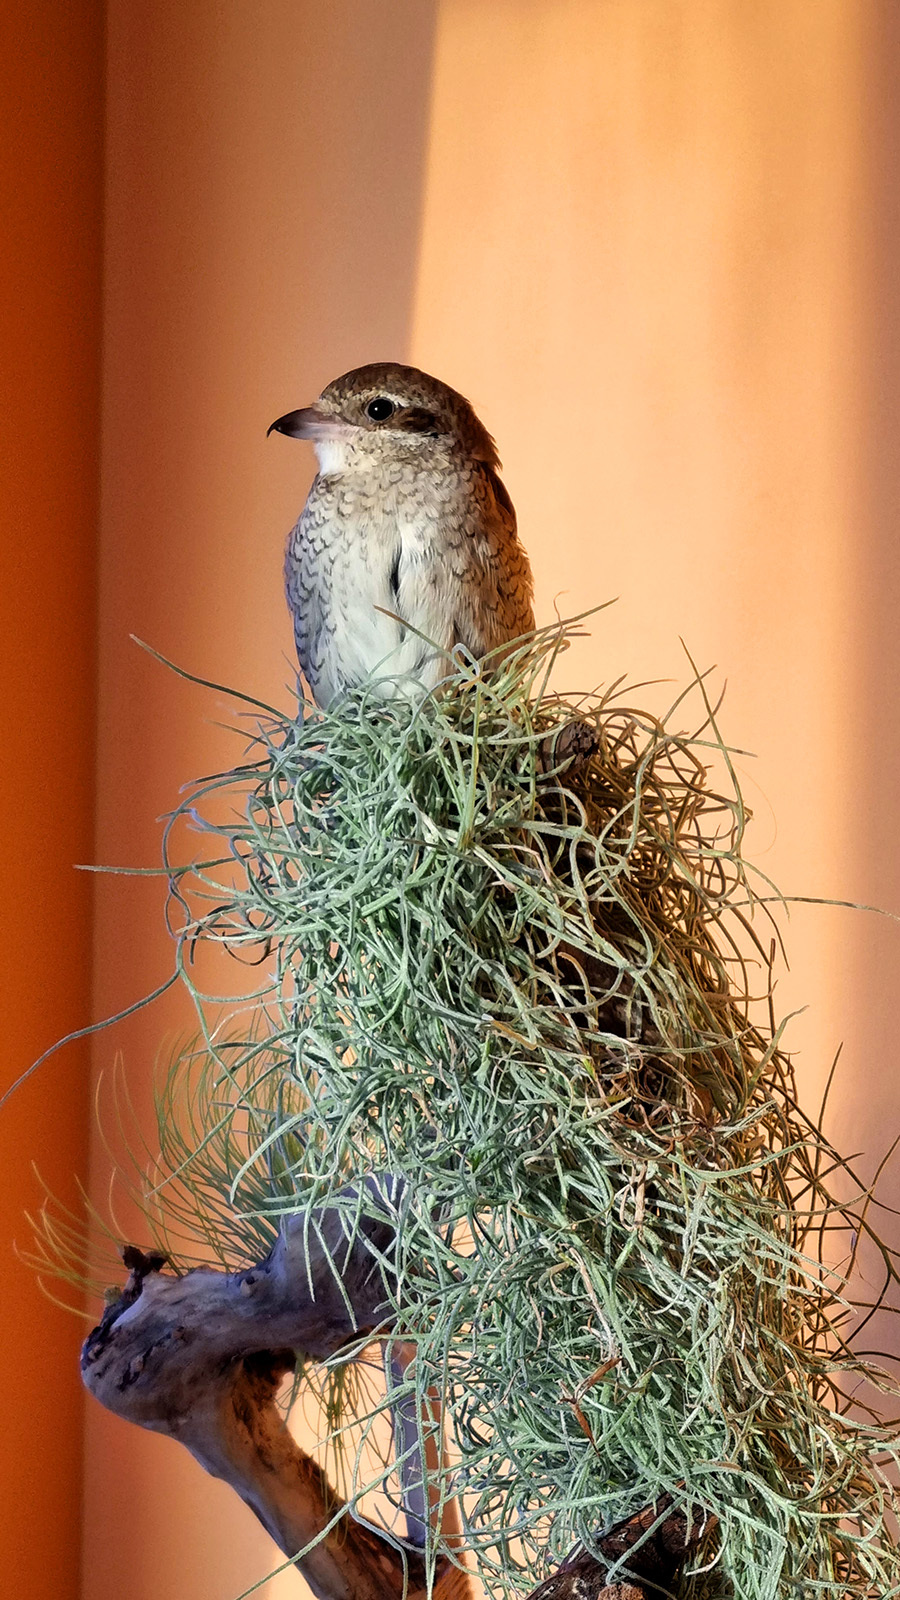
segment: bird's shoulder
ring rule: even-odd
[[[517,521],[514,506],[505,485],[494,468],[486,463],[474,462],[467,474],[466,490],[472,524],[503,545],[515,539],[517,532]]]

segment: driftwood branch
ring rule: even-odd
[[[388,1277],[394,1225],[388,1214],[351,1223],[348,1208],[322,1209],[311,1226],[301,1218],[287,1218],[271,1254],[257,1266],[235,1275],[202,1268],[179,1277],[163,1273],[164,1258],[129,1247],[124,1254],[130,1274],[126,1287],[85,1343],[81,1360],[85,1384],[98,1400],[121,1417],[180,1440],[208,1472],[227,1481],[253,1511],[286,1556],[294,1557],[321,1534],[320,1543],[296,1561],[299,1570],[320,1600],[414,1600],[425,1593],[425,1561],[415,1549],[400,1549],[372,1529],[354,1520],[316,1462],[296,1445],[275,1400],[282,1380],[295,1364],[295,1351],[325,1359],[344,1346],[388,1330]],[[470,1593],[467,1575],[442,1557],[433,1594],[441,1600],[461,1600]]]
[[[318,1538],[316,1546],[297,1559],[298,1568],[319,1600],[422,1600],[427,1589],[424,1559],[415,1547],[402,1549],[351,1515],[317,1463],[295,1444],[277,1404],[278,1387],[295,1365],[295,1351],[325,1359],[345,1346],[389,1332],[389,1283],[394,1224],[388,1215],[350,1222],[351,1208],[323,1209],[309,1226],[303,1218],[286,1218],[272,1252],[258,1265],[235,1275],[203,1268],[179,1277],[164,1273],[165,1257],[129,1247],[123,1253],[130,1274],[124,1290],[86,1341],[81,1357],[87,1389],[118,1416],[179,1440],[209,1473],[228,1482],[251,1509],[286,1556],[292,1558]],[[580,1550],[532,1592],[531,1600],[649,1600],[672,1589],[678,1570],[709,1530],[709,1522],[691,1521],[665,1497],[597,1538],[599,1557]],[[429,1477],[441,1465],[439,1419],[432,1407],[427,1418],[425,1459],[408,1474],[407,1518],[413,1547],[431,1516]],[[441,1557],[433,1590],[434,1600],[470,1600],[467,1573]],[[403,1454],[418,1431],[413,1409],[400,1406],[394,1424]],[[386,1356],[399,1375],[415,1357],[414,1346],[387,1338]],[[444,1508],[441,1533],[448,1549],[459,1543],[455,1508]],[[610,1567],[624,1559],[628,1579],[607,1582]]]

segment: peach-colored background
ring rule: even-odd
[[[426,0],[153,0],[109,0],[107,57],[105,274],[95,858],[153,864],[163,814],[185,780],[233,757],[222,698],[183,684],[128,642],[132,630],[188,669],[278,698],[293,668],[280,582],[281,546],[312,472],[305,449],[264,433],[269,422],[356,362],[391,357],[423,365],[467,392],[497,438],[536,574],[540,620],[619,596],[563,667],[564,683],[686,677],[680,639],[730,683],[722,721],[733,742],[758,754],[739,763],[754,821],[749,852],[787,890],[900,905],[897,829],[898,401],[898,11],[885,0]],[[134,1430],[87,1406],[83,1600],[230,1600],[276,1563],[248,1513],[170,1442]],[[805,1092],[813,1109],[835,1048],[845,1041],[831,1129],[872,1164],[896,1132],[900,1103],[893,997],[900,973],[900,929],[859,913],[797,907],[788,932],[792,969],[779,986],[782,1009],[810,1006],[790,1029]],[[96,883],[93,1015],[112,1011],[162,980],[171,961],[154,882],[115,878]],[[161,1042],[186,1020],[173,1001],[96,1040],[98,1071],[121,1049],[139,1101]],[[60,596],[33,626],[33,649],[65,678],[73,649]],[[48,1578],[20,1591],[31,1600],[61,1595],[55,1525],[36,1512],[28,1535]],[[34,1459],[53,1472],[53,1439],[36,1418]],[[38,481],[14,527],[37,539]],[[304,1591],[292,1573],[267,1585],[269,1600]],[[60,1092],[65,1066],[44,1068],[44,1093]],[[85,732],[72,758],[86,794]],[[72,1392],[48,1363],[44,1390]],[[660,707],[672,691],[666,684],[644,694]],[[97,160],[88,136],[81,171]],[[47,704],[55,683],[36,677]]]

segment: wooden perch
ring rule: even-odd
[[[129,1247],[123,1254],[131,1273],[123,1293],[108,1309],[82,1349],[82,1371],[86,1386],[104,1405],[123,1418],[180,1440],[209,1473],[226,1480],[249,1506],[286,1556],[293,1557],[328,1527],[320,1543],[296,1564],[319,1600],[415,1600],[425,1594],[425,1564],[418,1551],[402,1550],[348,1514],[317,1463],[296,1445],[275,1402],[280,1382],[295,1364],[295,1351],[325,1359],[346,1344],[388,1328],[388,1275],[394,1227],[386,1206],[384,1220],[368,1216],[352,1226],[353,1193],[346,1205],[320,1210],[313,1225],[303,1218],[287,1218],[267,1259],[236,1275],[202,1268],[180,1277],[162,1273],[164,1258]],[[466,1574],[441,1558],[434,1593],[436,1600],[464,1600],[471,1592]],[[382,1193],[371,1183],[370,1197]]]
[[[82,1373],[89,1391],[118,1416],[179,1440],[208,1472],[232,1485],[289,1559],[322,1534],[321,1542],[295,1563],[316,1596],[331,1600],[425,1600],[425,1560],[416,1548],[399,1549],[387,1538],[353,1518],[317,1463],[293,1440],[276,1400],[281,1381],[295,1366],[295,1351],[325,1359],[346,1345],[390,1331],[390,1264],[395,1233],[391,1185],[369,1182],[367,1216],[357,1220],[355,1191],[309,1219],[288,1216],[266,1260],[236,1275],[202,1267],[180,1277],[164,1273],[165,1257],[128,1246],[123,1253],[129,1281],[82,1347]],[[661,1498],[597,1539],[602,1560],[580,1550],[532,1592],[531,1600],[649,1600],[672,1587],[678,1570],[708,1529]],[[424,1535],[429,1470],[439,1465],[438,1433],[432,1428],[425,1461],[413,1466],[408,1521]],[[438,1560],[433,1600],[472,1600],[468,1575],[446,1558]],[[407,1403],[395,1420],[405,1450],[416,1431]],[[458,1520],[444,1508],[441,1532],[448,1547],[458,1543]],[[395,1343],[389,1359],[402,1370],[414,1357],[414,1346]],[[631,1576],[607,1584],[609,1567],[624,1556]]]

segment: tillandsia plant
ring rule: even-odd
[[[548,675],[566,630],[538,632],[490,673],[457,659],[439,690],[413,700],[356,689],[323,713],[303,704],[289,716],[249,703],[257,728],[247,760],[195,788],[169,824],[199,827],[211,845],[203,860],[171,869],[170,909],[180,976],[196,1000],[201,1037],[173,1060],[161,1097],[161,1154],[147,1206],[157,1249],[129,1252],[130,1281],[85,1345],[85,1381],[122,1415],[175,1434],[241,1492],[320,1595],[465,1594],[465,1563],[493,1595],[595,1596],[878,1597],[900,1594],[900,1549],[894,1539],[899,1429],[850,1401],[855,1386],[896,1396],[894,1380],[852,1349],[849,1279],[859,1238],[871,1235],[866,1192],[800,1105],[772,1006],[772,888],[743,863],[744,805],[700,676],[662,721],[630,707],[620,690],[572,701],[549,691]],[[295,1392],[313,1390],[343,1493],[290,1440],[274,1397],[291,1370]],[[253,963],[254,991],[230,997],[201,992],[196,958],[210,944]],[[894,1280],[894,1253],[879,1243],[887,1280]]]

